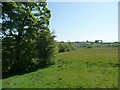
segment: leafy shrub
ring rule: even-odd
[[[56,43],[54,40],[54,36],[51,35],[50,30],[44,30],[43,32],[42,30],[38,39],[37,46],[37,51],[38,57],[40,61],[39,62],[40,67],[44,67],[51,64],[54,64],[54,61],[57,54],[57,50]]]
[[[66,51],[70,52],[69,51],[77,49],[77,46],[73,44],[70,42],[65,42],[61,41],[63,42],[58,42],[59,53],[62,52],[68,52]]]

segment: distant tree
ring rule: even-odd
[[[59,53],[60,52],[64,52],[73,50],[77,49],[77,46],[73,44],[70,42],[65,42],[61,41],[63,42],[58,42]]]
[[[100,41],[96,40],[95,39],[95,43],[98,43]]]

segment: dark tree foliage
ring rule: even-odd
[[[38,39],[37,45],[38,47],[37,46],[38,51],[37,49],[38,53],[38,54],[40,61],[39,63],[41,67],[44,67],[51,64],[54,64],[54,60],[56,60],[52,57],[55,57],[57,53],[56,41],[55,43],[54,38],[54,36],[51,36],[51,34],[49,30],[44,30],[43,32],[42,30]]]
[[[3,3],[2,4],[2,32],[4,36],[2,43],[3,44],[2,49],[2,66],[3,66],[2,70],[3,76],[7,75],[23,73],[31,71],[38,68],[47,66],[48,65],[53,64],[53,61],[56,53],[55,49],[56,50],[55,44],[54,37],[51,33],[48,27],[49,23],[49,20],[51,16],[50,14],[50,10],[46,7],[47,3],[45,2],[36,2],[38,3],[32,2],[5,2]]]
[[[30,50],[29,52],[26,52],[29,48],[31,45],[28,43],[27,42],[26,35],[28,39],[27,33],[31,31],[30,35],[31,33],[32,35],[32,25],[36,24],[35,23],[35,19],[29,11],[22,7],[22,3],[8,2],[10,3],[5,2],[7,3],[2,3],[3,6],[2,11],[3,12],[2,19],[2,30],[4,35],[3,42],[3,48],[2,52],[3,56],[2,61],[3,70],[3,74],[7,72],[16,73],[22,72],[26,70],[27,69],[27,65],[32,61],[28,60],[31,58]],[[25,27],[30,27],[26,29],[25,28]],[[29,56],[24,56],[27,54]],[[27,47],[28,45],[29,47]],[[28,48],[25,48],[26,47]]]

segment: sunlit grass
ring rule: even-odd
[[[88,49],[81,49],[74,51],[62,53],[59,54],[56,60],[56,64],[51,66],[47,68],[42,69],[34,72],[22,75],[11,77],[8,78],[3,80],[3,87],[6,88],[117,88],[118,86],[118,65],[119,67],[118,60],[118,49],[116,48],[92,48]]]

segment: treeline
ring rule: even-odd
[[[102,43],[88,42],[71,42],[75,45],[76,45],[81,48],[89,48],[102,47],[119,47],[120,45],[120,43],[118,42],[114,42],[106,43]]]
[[[49,65],[54,64],[55,56],[56,56],[58,51],[57,48],[57,42],[54,40],[55,36],[50,32],[49,27],[49,20],[51,16],[50,10],[47,7],[47,3],[45,2],[2,2],[2,4],[0,4],[2,7],[2,34],[3,38],[2,43],[2,77],[4,78],[12,75],[19,74],[20,74],[33,71],[39,68],[43,68]]]
[[[63,52],[74,50],[77,48],[76,46],[69,42],[58,42],[54,40],[55,37],[51,32],[49,28],[49,20],[51,16],[51,12],[50,11],[47,7],[47,3],[45,2],[2,2],[2,4],[0,4],[2,7],[2,37],[3,35],[2,42],[2,77],[5,78],[12,75],[21,74],[33,71],[51,65],[55,63],[55,58],[58,53]]]

